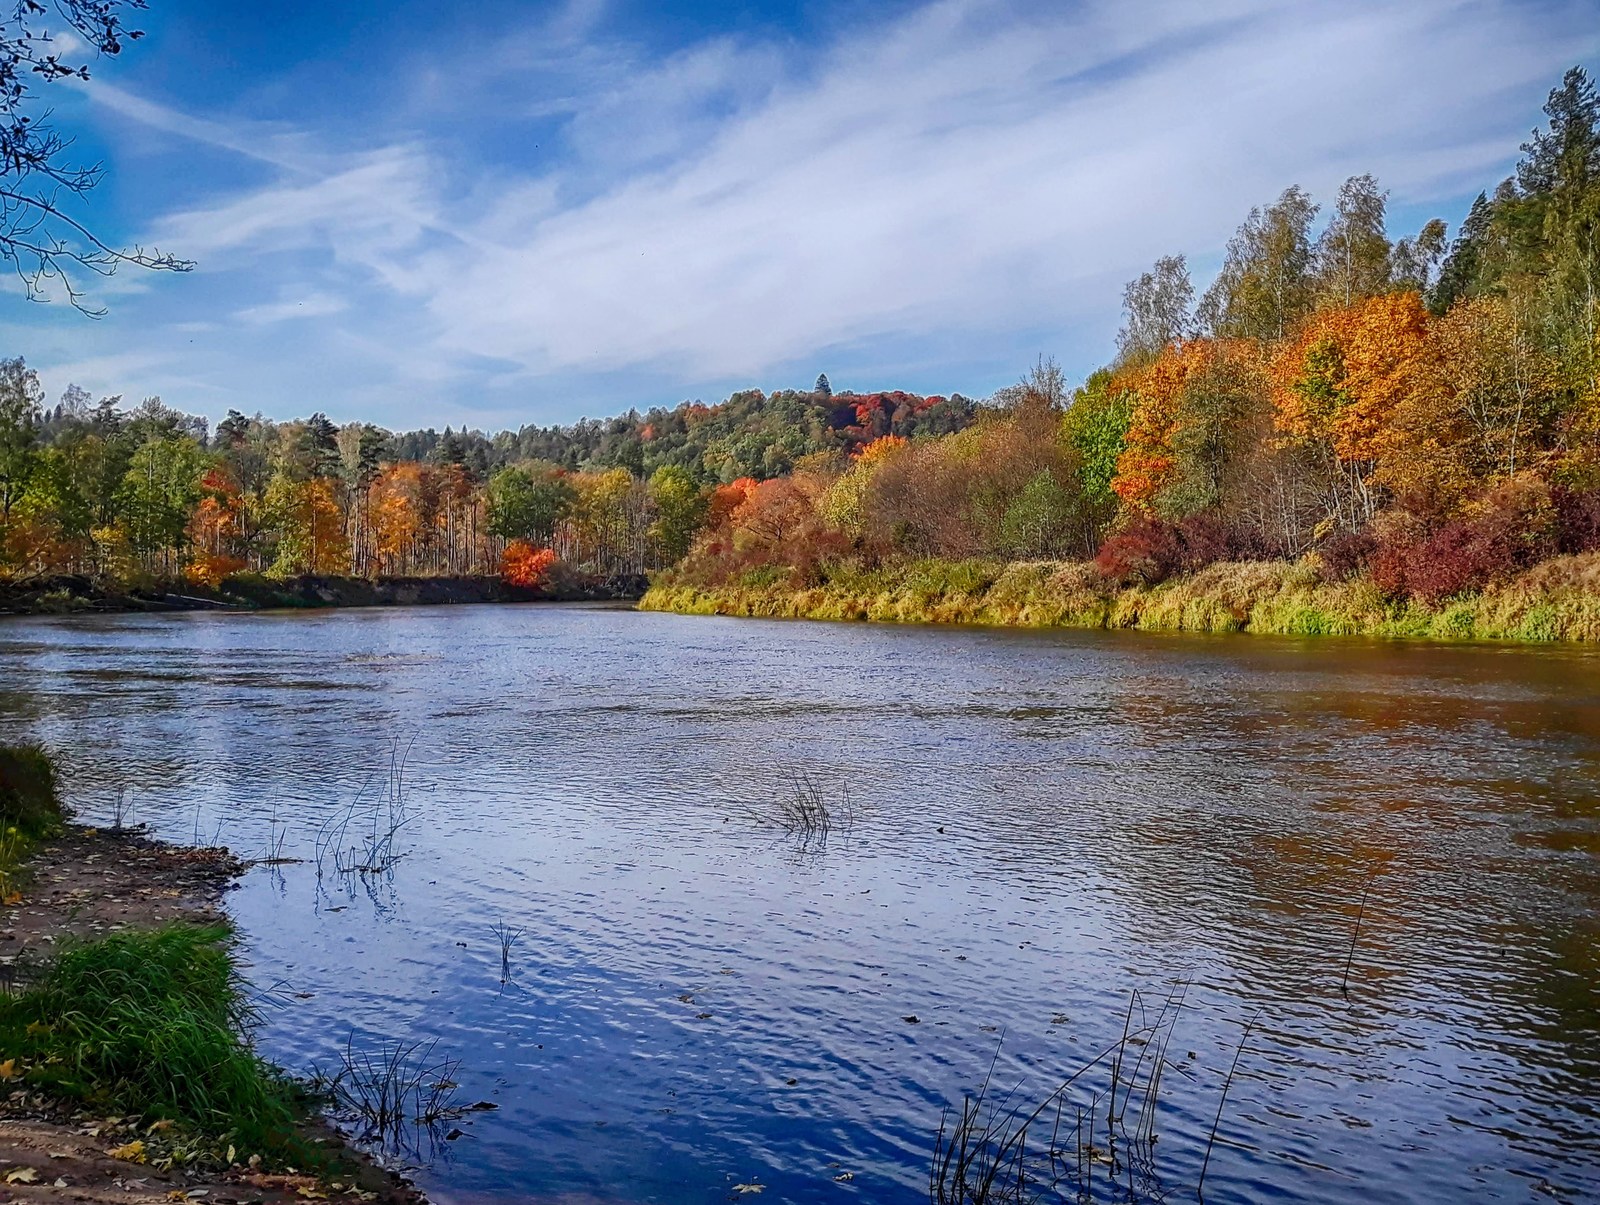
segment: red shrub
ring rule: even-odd
[[[1213,512],[1204,512],[1174,522],[1150,516],[1138,517],[1104,540],[1095,562],[1104,576],[1120,584],[1155,584],[1178,572],[1195,572],[1217,562],[1247,559],[1263,554],[1257,542],[1241,526]]]
[[[1340,532],[1322,542],[1316,549],[1322,563],[1322,577],[1324,581],[1335,582],[1349,579],[1368,567],[1378,550],[1379,544],[1377,537],[1369,527],[1356,532]]]
[[[527,588],[535,588],[543,584],[550,570],[557,560],[555,553],[550,548],[538,547],[522,540],[515,540],[508,544],[502,556],[501,577],[509,585]]]
[[[1480,589],[1515,566],[1515,551],[1504,524],[1494,521],[1497,515],[1475,520],[1457,520],[1446,525],[1406,557],[1403,570],[1405,586],[1408,593],[1430,604],[1435,604],[1466,591]]]
[[[1558,488],[1552,491],[1552,501],[1555,511],[1555,541],[1560,554],[1572,554],[1600,550],[1600,490],[1578,491]]]
[[[1152,517],[1140,516],[1106,538],[1096,556],[1095,564],[1107,578],[1121,585],[1157,583],[1172,575],[1183,563],[1183,549],[1181,537],[1175,525]]]

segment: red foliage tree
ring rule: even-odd
[[[557,556],[550,548],[537,546],[523,540],[515,540],[508,544],[501,558],[501,576],[503,581],[509,585],[525,588],[537,588],[544,584],[550,570],[556,562]]]

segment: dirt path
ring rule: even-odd
[[[114,1155],[142,1136],[119,1118],[66,1112],[26,1090],[5,1091],[5,1052],[0,1050],[0,1202],[117,1202],[126,1205],[190,1200],[207,1204],[258,1202],[268,1205],[315,1200],[379,1202],[383,1205],[427,1205],[418,1191],[349,1149],[331,1130],[312,1130],[307,1137],[337,1156],[345,1171],[321,1181],[308,1175],[267,1175],[245,1167],[208,1175],[176,1169],[163,1171],[133,1157]],[[223,920],[222,896],[246,867],[227,851],[170,847],[137,834],[74,827],[41,847],[28,864],[23,903],[0,910],[0,978],[9,987],[20,959],[45,956],[66,935],[93,937],[127,928],[146,928],[178,920],[201,923]]]

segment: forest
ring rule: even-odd
[[[1478,197],[1454,237],[1440,219],[1391,240],[1385,192],[1370,174],[1346,180],[1320,223],[1321,206],[1297,186],[1249,214],[1231,240],[1218,276],[1197,296],[1182,256],[1165,257],[1127,286],[1115,359],[1072,392],[1054,364],[1042,360],[1022,383],[997,395],[964,430],[935,438],[881,437],[849,458],[818,453],[778,480],[737,482],[718,491],[707,529],[655,601],[695,608],[694,591],[804,590],[832,584],[862,599],[920,576],[924,594],[983,593],[1010,562],[1067,562],[1061,590],[1096,593],[1153,585],[1227,564],[1297,565],[1301,582],[1362,582],[1379,601],[1435,608],[1566,556],[1565,571],[1592,596],[1600,585],[1593,554],[1600,552],[1600,99],[1588,74],[1574,67],[1553,92],[1512,176]],[[935,568],[963,562],[964,576]]]
[[[1219,274],[1198,296],[1183,256],[1165,257],[1127,286],[1115,357],[1074,390],[1051,359],[987,400],[898,393],[834,394],[824,375],[810,391],[739,392],[724,401],[486,436],[473,431],[391,433],[366,423],[335,424],[322,414],[283,424],[231,412],[215,429],[152,398],[130,407],[71,388],[51,407],[21,358],[0,363],[0,573],[14,580],[65,574],[220,585],[233,575],[500,575],[534,585],[555,565],[591,575],[654,570],[666,591],[801,590],[926,563],[1068,563],[1106,588],[1153,585],[1219,564],[1291,563],[1324,583],[1363,581],[1386,600],[1438,606],[1558,558],[1600,553],[1600,99],[1586,71],[1574,67],[1553,91],[1511,177],[1479,196],[1454,233],[1439,219],[1395,240],[1387,227],[1387,194],[1370,174],[1346,180],[1326,211],[1298,186],[1250,213],[1229,242]]]
[[[151,397],[131,407],[69,386],[55,406],[46,406],[36,375],[16,358],[0,365],[0,573],[14,581],[78,574],[120,584],[185,581],[214,587],[239,574],[383,577],[500,574],[519,585],[535,585],[555,563],[595,575],[641,572],[682,558],[711,506],[716,484],[744,476],[770,477],[818,454],[843,457],[883,436],[916,437],[959,430],[971,421],[976,405],[967,399],[892,393],[834,395],[824,376],[812,391],[740,392],[717,406],[694,402],[606,420],[496,434],[428,430],[396,434],[365,423],[334,424],[322,413],[284,424],[232,412],[214,428]]]

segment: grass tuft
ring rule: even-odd
[[[55,769],[51,756],[41,745],[29,744],[16,746],[0,746],[0,827],[13,828],[31,838],[46,836],[58,829],[64,818],[64,811],[58,795]]]
[[[227,928],[176,924],[153,930],[64,943],[53,961],[38,970],[22,993],[0,997],[0,1047],[14,1054],[27,1083],[53,1095],[110,1110],[180,1123],[196,1133],[271,1157],[297,1155],[297,1092],[290,1080],[255,1054],[248,1037],[257,1019],[225,948]]]

